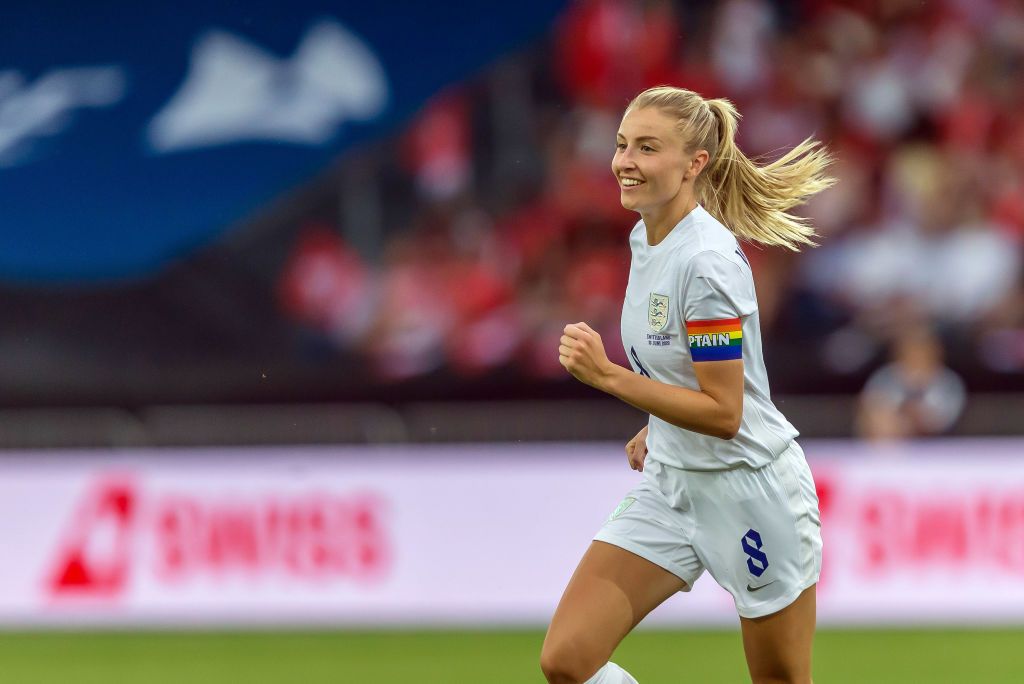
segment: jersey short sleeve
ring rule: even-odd
[[[684,273],[682,312],[686,327],[691,356],[693,362],[742,359],[743,337],[743,319],[758,310],[751,273],[741,252],[737,250],[735,258],[727,257],[716,251],[708,250],[695,254],[688,263]]]

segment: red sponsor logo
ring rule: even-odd
[[[150,498],[132,478],[107,476],[88,489],[70,523],[46,582],[50,594],[59,597],[72,596],[114,598],[124,592],[133,572],[152,572],[157,581],[166,585],[206,577],[229,578],[241,575],[248,578],[283,577],[296,582],[319,582],[343,579],[363,582],[381,579],[391,566],[391,549],[381,497],[369,493],[339,494],[310,492],[226,498],[177,492]]]
[[[924,570],[931,568],[947,570],[984,569],[1024,576],[1024,491],[906,492],[901,490],[879,489],[860,497],[855,521],[858,544],[864,569],[878,573],[909,568]]]
[[[843,486],[837,473],[825,467],[814,471],[823,523],[824,552],[823,575],[832,569],[828,560],[834,555],[846,558],[860,571],[877,575],[910,570],[918,571],[960,572],[970,569],[1024,575],[1024,490],[969,488],[961,490],[919,490],[885,487],[854,488]],[[828,543],[831,538],[845,540],[846,548],[832,549]]]
[[[61,545],[54,571],[49,578],[49,587],[52,593],[58,595],[76,594],[98,596],[114,596],[123,589],[130,568],[132,528],[138,508],[138,501],[135,484],[128,478],[108,478],[98,483],[87,493],[70,522],[69,530]]]
[[[299,497],[213,502],[182,496],[168,496],[158,504],[155,517],[157,534],[157,573],[166,580],[177,581],[201,574],[243,574],[279,573],[299,579],[325,579],[333,577],[349,577],[359,580],[377,579],[386,571],[390,559],[379,498],[371,495],[337,496],[320,494]]]

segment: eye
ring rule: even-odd
[[[655,150],[649,145],[645,145],[647,144],[641,146],[641,151],[648,152],[652,152]]]
[[[626,148],[626,144],[621,142],[616,144],[616,149],[620,150],[624,150]]]

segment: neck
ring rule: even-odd
[[[640,211],[646,229],[648,245],[654,246],[663,241],[675,226],[697,206],[697,201],[694,192],[684,192],[685,186],[682,191],[671,201],[661,206],[648,210]]]

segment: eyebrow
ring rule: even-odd
[[[661,142],[660,139],[654,136],[640,136],[634,139],[637,142],[650,141]],[[625,136],[620,133],[617,133],[616,137],[625,139]]]

